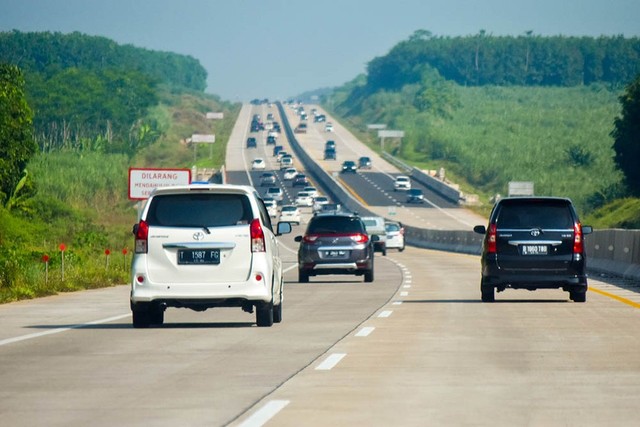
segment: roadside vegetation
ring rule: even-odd
[[[132,63],[117,65],[126,69],[143,71],[115,73],[96,72],[85,52],[100,49],[105,43],[112,51],[116,45],[103,39],[79,35],[0,33],[3,43],[12,37],[33,42],[24,44],[24,54],[19,65],[0,55],[0,94],[10,93],[11,97],[0,97],[0,120],[13,126],[0,126],[0,149],[2,161],[0,204],[0,303],[69,291],[127,283],[132,253],[131,227],[136,220],[137,204],[128,199],[128,167],[192,168],[194,149],[185,142],[194,133],[215,133],[217,139],[210,154],[209,147],[199,147],[197,166],[217,169],[223,164],[227,141],[240,107],[203,93],[205,72],[193,58],[184,58],[184,68],[191,78],[175,72],[181,56],[142,50],[127,56]],[[47,52],[43,57],[64,57],[74,64],[72,68],[44,67],[29,52]],[[138,56],[151,59],[155,54],[161,58],[153,72],[146,71],[135,61]],[[71,40],[81,47],[74,60],[67,51],[57,52],[58,46],[65,46]],[[205,112],[224,112],[224,120],[205,120]],[[159,68],[168,55],[167,74]],[[64,105],[66,110],[57,109],[53,105]],[[201,76],[202,81],[194,81],[192,76]],[[185,86],[184,81],[190,81],[194,87]],[[113,96],[118,89],[123,96]]]
[[[424,31],[395,46],[387,55],[370,61],[367,73],[321,97],[323,105],[341,118],[373,148],[380,151],[378,135],[366,131],[366,124],[386,124],[388,129],[404,130],[403,141],[385,140],[385,150],[416,167],[432,170],[445,168],[447,179],[460,185],[465,194],[479,194],[482,205],[477,210],[487,214],[496,195],[506,195],[509,181],[534,181],[536,194],[571,197],[586,222],[596,218],[600,227],[640,227],[640,210],[635,210],[633,184],[638,178],[629,179],[629,173],[637,168],[622,168],[619,159],[638,163],[633,151],[621,157],[614,147],[613,133],[619,126],[616,119],[620,115],[623,96],[638,100],[639,94],[630,95],[629,81],[619,80],[640,73],[638,39],[543,38],[539,37],[498,38],[485,35],[467,38],[437,38]],[[614,203],[628,205],[624,218],[600,214],[598,210],[610,211]],[[616,75],[604,58],[616,57],[620,72]],[[572,58],[565,67],[552,60],[554,55]],[[626,146],[640,147],[637,134],[626,141]],[[638,122],[637,111],[630,114]]]

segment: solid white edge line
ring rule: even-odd
[[[364,327],[359,331],[357,332],[355,336],[358,337],[365,337],[371,334],[375,329],[375,327]]]
[[[116,320],[131,316],[131,313],[123,315],[115,316],[107,318],[89,322],[82,324],[73,325],[68,327],[52,329],[47,331],[39,332],[11,338],[0,340],[0,346],[14,343],[31,339],[67,331],[74,329],[82,328],[90,325],[94,325],[106,323]]]
[[[288,400],[273,400],[268,402],[260,409],[247,419],[239,425],[241,427],[260,427],[264,425],[272,418],[276,415],[291,402]]]
[[[329,356],[319,365],[314,369],[316,370],[330,370],[338,364],[346,355],[346,353],[334,353]]]

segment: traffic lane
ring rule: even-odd
[[[327,354],[288,381],[244,415],[242,421],[271,401],[288,402],[269,422],[274,426],[295,426],[305,419],[305,425],[426,425],[471,425],[503,426],[524,425],[635,425],[640,388],[640,342],[637,338],[638,309],[589,291],[587,304],[572,303],[562,290],[510,290],[497,294],[497,303],[489,304],[480,302],[478,257],[408,247],[402,254],[391,253],[386,257],[406,267],[403,285],[389,304],[338,343]],[[344,355],[334,367],[328,370],[317,369],[333,355]]]
[[[0,346],[0,408],[4,425],[21,426],[44,425],[91,425],[102,426],[125,425],[224,425],[320,356],[387,302],[399,285],[400,272],[393,263],[381,261],[376,266],[377,280],[373,283],[358,282],[344,277],[319,283],[297,284],[294,279],[286,278],[283,322],[270,328],[255,328],[255,314],[244,313],[239,309],[214,309],[199,313],[184,309],[167,309],[164,326],[147,329],[132,329],[129,317],[99,325],[92,324],[58,333]],[[9,310],[16,319],[29,319],[26,329],[44,329],[90,321],[112,315],[112,311],[100,313],[101,304],[92,304],[103,291],[111,298],[117,296],[118,314],[128,314],[128,286],[52,298],[32,310],[30,302]],[[75,304],[65,303],[72,298]]]

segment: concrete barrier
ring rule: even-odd
[[[587,263],[590,271],[611,274],[634,280],[640,280],[640,230],[607,229],[609,230],[595,230],[592,234],[585,236],[585,249],[587,256]],[[407,245],[430,249],[479,255],[481,252],[483,236],[472,231],[456,230],[434,230],[405,225],[405,240]],[[321,169],[298,143],[287,119],[282,105],[277,103],[288,139],[294,151],[309,173],[320,185],[325,193],[351,211],[358,212],[362,215],[378,216],[362,206],[331,176]],[[451,201],[459,201],[460,193],[443,187],[441,195],[448,194]],[[418,170],[414,168],[411,174],[413,178],[424,184],[414,174]],[[420,179],[425,179],[429,175],[421,171]],[[447,185],[430,176],[428,177],[446,186]]]

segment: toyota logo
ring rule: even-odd
[[[541,235],[542,233],[543,232],[539,229],[534,229],[530,231],[531,236],[536,237]]]
[[[203,232],[199,231],[193,234],[193,239],[197,241],[203,240],[205,236]]]

